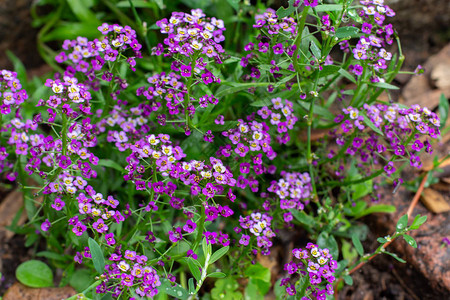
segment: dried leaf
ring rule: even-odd
[[[427,208],[434,213],[441,213],[445,212],[450,211],[450,206],[442,194],[430,188],[427,188],[423,190],[421,198],[422,201]]]

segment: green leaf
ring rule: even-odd
[[[114,161],[110,159],[99,159],[98,164],[100,166],[111,168],[115,169],[121,172],[124,172],[125,170],[120,164],[115,161]]]
[[[425,223],[427,219],[427,218],[426,214],[425,216],[416,215],[416,216],[413,221],[410,227],[408,228],[413,229],[418,229],[421,225]]]
[[[343,277],[344,281],[346,284],[351,286],[352,284],[353,286],[353,280],[351,276],[349,275],[344,275]]]
[[[238,291],[235,290],[239,288],[239,285],[233,277],[230,276],[224,279],[220,279],[216,280],[214,288],[212,288],[211,293],[211,298],[213,299],[232,300],[237,300],[242,299],[242,294]]]
[[[365,113],[361,112],[359,113],[363,116],[364,120],[363,120],[366,125],[370,128],[377,133],[382,136],[384,136],[383,132],[377,127],[375,125],[366,115]]]
[[[289,0],[289,4],[288,8],[280,7],[276,12],[278,18],[283,18],[288,16],[292,14],[291,13],[295,11],[296,8],[293,5],[295,0]]]
[[[192,278],[191,277],[188,281],[188,289],[190,294],[193,294],[195,292],[194,279]]]
[[[198,282],[201,278],[201,273],[197,265],[194,263],[192,258],[190,258],[187,260],[188,266],[189,268],[191,273]]]
[[[322,69],[322,70],[319,71],[319,78],[324,77],[331,75],[333,75],[337,72],[339,71],[340,67],[335,65],[324,65]],[[314,78],[315,78],[313,74],[311,77]]]
[[[262,87],[270,85],[272,83],[263,82],[259,82],[261,83],[242,83],[236,86],[230,87],[225,88],[218,91],[215,95],[218,99],[222,97],[227,95],[236,93],[244,90],[248,90],[249,88],[256,87]]]
[[[398,256],[397,254],[389,252],[383,252],[393,257],[397,260],[402,263],[406,263],[406,261],[399,257]]]
[[[384,244],[388,242],[385,238],[380,237],[376,239],[378,240],[377,241],[382,244]]]
[[[343,5],[339,4],[322,4],[324,5],[319,5],[315,7],[316,12],[323,12],[338,11],[342,11],[343,9]]]
[[[353,200],[357,200],[369,194],[373,191],[373,184],[372,180],[367,180],[367,181],[360,183],[352,185],[352,189],[355,191],[352,194],[352,198]]]
[[[227,1],[231,7],[233,7],[237,12],[239,9],[239,4],[240,0],[227,0]]]
[[[9,59],[13,64],[13,68],[16,73],[17,71],[17,77],[21,83],[23,87],[26,87],[28,82],[27,80],[27,76],[26,69],[21,60],[9,50],[6,50],[6,53]]]
[[[69,284],[79,293],[83,291],[88,287],[94,282],[94,278],[92,277],[92,273],[87,269],[77,269],[75,271],[70,279]]]
[[[53,30],[42,37],[42,42],[47,42],[56,40],[75,39],[79,36],[87,37],[89,39],[93,39],[99,36],[99,32],[96,27],[89,23],[78,23],[73,22],[69,23],[64,23],[59,25]]]
[[[225,278],[226,276],[226,274],[222,272],[214,272],[207,274],[207,277],[216,278]]]
[[[415,240],[415,239],[410,236],[406,234],[403,234],[403,237],[407,243],[411,246],[415,248],[417,248],[417,244]]]
[[[160,278],[161,284],[161,285],[158,289],[159,292],[162,292],[174,297],[178,299],[182,299],[183,300],[188,299],[189,295],[186,289],[185,289],[180,285],[175,283],[171,283],[170,281],[165,278]]]
[[[360,240],[358,236],[356,235],[352,235],[352,239],[353,245],[354,245],[356,250],[360,256],[363,256],[364,254],[364,250]]]
[[[228,252],[228,251],[230,247],[228,246],[218,249],[216,252],[215,251],[212,255],[210,259],[210,264],[214,263],[215,262]]]
[[[67,259],[62,255],[54,252],[48,251],[41,251],[36,254],[36,256],[41,257],[45,257],[49,259],[52,259],[61,261],[65,261]]]
[[[358,35],[359,31],[359,28],[350,26],[346,26],[348,27],[341,27],[336,30],[336,32],[335,36],[340,39],[349,37],[351,38],[360,36]]]
[[[255,279],[259,279],[265,282],[270,282],[270,269],[263,267],[261,264],[257,263],[254,265],[250,265],[244,272],[245,275],[250,278]]]
[[[399,89],[398,87],[391,84],[390,84],[383,82],[378,82],[376,83],[370,83],[369,85],[385,89],[390,89],[395,90]]]
[[[67,0],[66,2],[68,3],[73,13],[75,14],[79,21],[86,22],[91,24],[99,24],[100,22],[95,15],[89,8],[87,1],[81,0]]]
[[[302,224],[307,226],[307,229],[312,228],[314,228],[317,224],[314,218],[307,214],[303,211],[301,211],[294,209],[290,209],[289,211],[291,212],[296,220]]]
[[[101,274],[104,272],[105,265],[105,261],[102,250],[101,249],[97,242],[93,239],[89,237],[88,240],[88,244],[91,254],[94,266],[97,272]]]
[[[368,207],[370,208],[365,209],[354,217],[356,218],[360,218],[366,215],[368,215],[374,213],[392,213],[396,211],[396,207],[392,205],[377,204],[379,205],[375,205]]]
[[[19,265],[16,271],[16,277],[18,281],[27,286],[35,288],[49,287],[53,286],[53,275],[52,271],[48,265],[41,261],[37,260],[29,260]]]
[[[396,227],[397,231],[401,231],[405,229],[407,225],[408,221],[408,215],[406,214],[402,216],[398,221]]]
[[[356,84],[356,79],[347,71],[343,69],[341,69],[337,72],[339,73],[350,81]]]
[[[334,236],[326,232],[321,232],[318,237],[317,240],[317,244],[321,249],[326,248],[330,250],[330,253],[332,256],[336,261],[339,255],[339,250],[338,245]]]
[[[313,54],[315,58],[320,59],[322,56],[321,51],[317,45],[313,42],[311,42],[310,46],[310,50],[312,54]]]
[[[442,130],[445,126],[448,117],[449,111],[449,103],[447,99],[443,93],[440,96],[439,106],[438,111],[439,109],[440,125],[440,130]]]

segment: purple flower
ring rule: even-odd
[[[243,234],[240,239],[239,241],[239,245],[240,244],[244,246],[247,246],[249,244],[250,236],[245,234]]]
[[[169,240],[174,243],[178,242],[178,241],[182,240],[182,238],[181,227],[178,227],[173,230],[174,231],[170,230],[169,233]]]
[[[45,232],[46,232],[50,229],[51,225],[51,224],[47,218],[41,225],[41,230]]]
[[[185,77],[189,77],[191,76],[192,68],[191,66],[181,65],[180,69],[181,75]]]
[[[205,188],[202,189],[202,193],[208,198],[206,199],[212,198],[214,197],[216,190],[216,189],[212,183],[207,183],[205,187]]]
[[[93,226],[93,227],[97,232],[102,233],[108,231],[109,227],[104,223],[103,219],[99,219],[91,225]]]
[[[57,165],[63,169],[67,169],[72,163],[71,159],[68,157],[64,155],[61,155],[60,158],[59,164]]]
[[[187,220],[185,225],[183,226],[183,230],[188,233],[191,233],[196,229],[197,225],[197,224],[190,220]]]
[[[392,175],[396,170],[392,161],[390,161],[384,168],[384,169],[388,176]]]
[[[116,242],[114,238],[114,233],[109,233],[105,235],[105,239],[108,245],[111,246],[115,244]]]
[[[282,54],[283,52],[283,45],[280,43],[279,43],[273,46],[274,55],[275,54]]]
[[[60,199],[62,198],[57,197],[56,199],[55,197],[54,203],[50,206],[53,208],[58,211],[63,210],[61,209],[65,206],[65,202]]]

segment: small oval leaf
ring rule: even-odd
[[[18,281],[27,286],[35,288],[49,287],[53,286],[53,275],[52,271],[48,265],[41,261],[37,260],[29,260],[19,265],[16,271],[16,277]]]
[[[103,273],[105,266],[105,262],[102,250],[101,249],[97,242],[91,238],[88,238],[88,243],[92,258],[94,266],[97,272],[101,274]]]

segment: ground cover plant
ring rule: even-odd
[[[448,103],[442,100],[439,114],[417,105],[406,107],[394,101],[380,101],[380,95],[398,88],[390,83],[401,70],[403,59],[399,37],[388,20],[396,15],[382,0],[364,1],[289,1],[289,6],[277,10],[230,0],[228,6],[252,18],[251,24],[243,24],[247,33],[239,41],[240,23],[234,25],[235,35],[229,33],[223,20],[198,8],[175,11],[157,20],[148,28],[132,1],[128,2],[134,24],[100,23],[91,38],[80,36],[65,40],[52,61],[57,71],[29,95],[20,72],[2,70],[0,76],[0,171],[7,180],[17,183],[23,190],[28,221],[24,226],[10,225],[11,230],[27,235],[28,247],[45,238],[46,250],[38,253],[53,268],[64,269],[60,286],[71,284],[79,293],[71,299],[196,299],[260,299],[272,289],[278,299],[332,299],[343,285],[352,283],[351,274],[377,255],[383,253],[405,262],[385,248],[396,238],[401,237],[412,247],[418,247],[408,231],[418,229],[426,220],[425,216],[406,214],[398,220],[396,232],[378,239],[379,247],[373,250],[362,248],[369,229],[357,219],[372,213],[396,211],[394,206],[377,204],[379,184],[389,184],[394,193],[403,182],[401,171],[406,165],[421,168],[420,153],[432,153],[431,141],[438,138],[445,122]],[[284,266],[284,276],[272,279],[270,271],[258,262],[259,257],[270,255],[272,246],[289,230],[307,231],[308,241],[294,248]],[[41,261],[31,260],[17,268],[17,280],[32,287],[53,286],[53,271]],[[318,128],[328,133],[317,140],[311,136]],[[42,55],[49,55],[52,51],[42,46]],[[420,74],[423,68],[419,67],[411,73]]]

